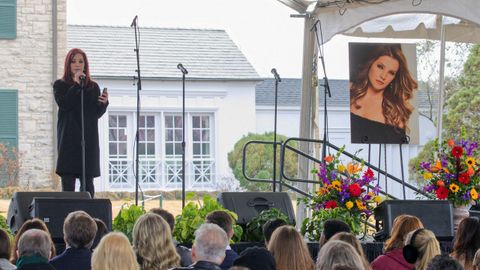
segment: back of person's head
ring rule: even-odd
[[[233,234],[233,225],[234,221],[232,217],[226,211],[220,210],[215,211],[211,212],[206,216],[205,221],[206,223],[210,223],[218,225],[221,228],[226,232],[228,237],[230,238]]]
[[[100,219],[96,218],[94,218],[94,220],[97,226],[97,230],[93,243],[91,247],[92,250],[96,248],[96,247],[99,243],[102,237],[109,233],[109,231],[106,224]]]
[[[271,236],[275,230],[276,229],[281,226],[286,225],[287,225],[287,222],[285,220],[281,219],[270,219],[264,224],[262,228],[263,229],[263,233],[265,240],[265,242],[268,246],[268,242],[270,241]]]
[[[389,239],[385,242],[385,251],[391,251],[399,248],[403,248],[405,240],[406,235],[410,232],[424,227],[421,221],[417,217],[409,215],[398,215],[394,220],[392,228],[390,235],[391,235]]]
[[[234,260],[233,265],[236,266],[248,267],[248,269],[253,270],[276,270],[276,264],[275,259],[272,255],[267,249],[259,247],[250,247],[241,252],[238,258]]]
[[[111,232],[106,235],[101,239],[99,244],[92,254],[91,264],[92,266],[92,270],[131,270],[138,269],[138,265],[137,263],[135,254],[133,250],[127,237],[121,233],[117,232]]]
[[[475,267],[476,270],[480,270],[480,249],[478,249],[475,254],[474,257],[473,261],[472,266]]]
[[[20,257],[24,256],[28,256],[39,255],[46,259],[50,259],[51,247],[51,240],[49,234],[42,230],[36,229],[31,229],[24,232],[20,238],[18,244],[18,254]]]
[[[415,263],[415,270],[425,270],[427,267],[429,261],[434,257],[441,254],[440,245],[433,232],[429,230],[425,229],[418,229],[418,230],[411,232],[407,235],[404,249],[403,253],[405,258],[407,262],[411,263]]]
[[[9,260],[11,249],[11,241],[7,232],[4,230],[0,228],[0,258]]]
[[[354,268],[350,266],[349,266],[339,263],[340,264],[335,264],[332,268],[332,270],[356,270],[359,268]]]
[[[133,229],[133,244],[135,251],[140,258],[142,265],[142,269],[146,270],[153,269],[166,269],[175,267],[180,265],[180,259],[173,244],[170,228],[166,221],[159,215],[152,213],[148,213],[141,216],[136,222]]]
[[[452,254],[454,258],[465,262],[465,268],[470,268],[474,257],[476,252],[480,247],[480,223],[477,217],[467,217],[462,220],[459,225],[455,237]]]
[[[10,259],[12,263],[16,263],[16,262],[18,258],[16,251],[18,248],[18,243],[21,236],[27,231],[31,229],[38,229],[44,231],[49,235],[50,241],[51,251],[51,255],[52,257],[56,255],[56,250],[50,235],[49,229],[43,221],[37,218],[32,218],[34,219],[27,220],[25,221],[17,232],[15,236],[15,240],[11,255],[11,259]]]
[[[64,221],[63,230],[65,243],[69,246],[75,248],[89,248],[92,246],[95,235],[97,231],[97,226],[95,222],[92,217],[83,211],[75,211],[68,214]]]
[[[428,266],[426,270],[464,270],[463,266],[457,261],[453,258],[447,255],[436,255],[428,264]]]
[[[246,267],[238,266],[237,266],[233,266],[228,269],[229,270],[252,270]]]
[[[321,248],[317,257],[318,257],[316,264],[316,270],[332,270],[339,267],[348,267],[352,269],[359,270],[366,270],[362,263],[362,260],[354,248],[349,244],[345,242],[337,240],[330,240]]]
[[[323,233],[321,233],[325,236],[325,240],[328,241],[331,237],[337,233],[342,232],[349,232],[351,231],[349,225],[342,221],[334,219],[330,219],[326,221],[325,222],[323,228]]]
[[[217,225],[209,223],[203,223],[195,232],[195,240],[192,249],[192,259],[194,262],[201,261],[207,261],[215,263],[219,265],[223,262],[225,255],[225,251],[229,243],[228,237],[225,231]]]
[[[268,245],[268,249],[274,257],[276,262],[276,270],[306,270],[313,269],[314,265],[307,246],[299,232],[293,227],[288,225],[284,225],[276,229],[273,233]]]
[[[172,233],[173,233],[175,223],[175,219],[173,215],[174,214],[172,214],[166,210],[161,208],[153,208],[148,211],[150,212],[161,216],[168,224]]]
[[[337,240],[345,242],[351,245],[356,250],[357,254],[361,257],[363,264],[366,269],[369,269],[369,263],[364,253],[363,248],[360,242],[356,237],[356,236],[350,233],[344,232],[340,232],[331,237],[330,240]]]

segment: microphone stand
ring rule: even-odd
[[[330,99],[331,97],[331,93],[329,85],[328,78],[326,74],[326,70],[322,46],[321,48],[320,43],[323,47],[323,36],[321,27],[321,23],[318,19],[314,24],[312,28],[315,32],[316,39],[319,52],[319,59],[321,60],[322,68],[324,75],[324,84],[321,85],[324,86],[324,130],[322,150],[322,161],[326,156],[326,148],[327,148],[326,144],[328,140],[328,127],[327,96],[327,94]],[[317,26],[316,28],[317,23],[318,23],[320,27],[321,43],[318,35]]]
[[[271,71],[274,76],[275,80],[274,109],[274,129],[273,160],[273,188],[273,192],[276,192],[276,151],[277,137],[276,139],[277,131],[277,107],[278,87],[278,83],[281,82],[281,78],[274,67]]]
[[[139,32],[138,25],[137,20],[138,22],[138,16],[135,16],[130,27],[134,27],[135,35],[135,40],[136,48],[133,50],[136,52],[137,70],[136,68],[137,77],[133,79],[137,79],[137,93],[136,116],[136,132],[135,141],[136,145],[135,150],[135,205],[139,206],[138,205],[138,201],[139,179],[139,153],[138,149],[139,145],[139,129],[140,107],[140,102],[141,80],[140,70],[139,49]],[[137,36],[137,31],[138,33],[138,39]]]
[[[186,150],[185,135],[185,86],[186,74],[188,74],[188,72],[183,66],[180,62],[177,66],[177,67],[182,73],[182,122],[183,120],[182,127],[182,210],[185,206],[185,193],[186,189],[185,180],[185,154]]]
[[[82,170],[81,187],[81,191],[84,192],[86,191],[86,165],[85,163],[86,159],[85,138],[84,107],[84,95],[85,89],[84,91],[85,78],[81,79],[80,78],[81,96],[81,126],[81,139],[82,159]]]

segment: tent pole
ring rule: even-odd
[[[441,30],[441,37],[440,42],[441,40],[440,57],[439,82],[439,99],[437,123],[437,137],[440,143],[442,140],[443,111],[444,95],[444,78],[445,56],[445,52],[446,48],[445,43],[446,37],[445,28],[443,22],[443,16],[440,16]]]

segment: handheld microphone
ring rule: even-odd
[[[84,75],[80,75],[79,78],[80,81],[85,81],[86,80],[86,76]]]
[[[274,67],[271,71],[271,72],[274,76],[276,81],[281,82],[281,79],[275,68]]]
[[[136,15],[133,20],[130,26],[131,27],[136,26],[136,22],[138,17],[138,15]]]
[[[186,68],[184,68],[184,67],[180,62],[177,66],[178,69],[181,70],[182,73],[184,74],[188,74],[188,72]]]

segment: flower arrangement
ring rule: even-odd
[[[454,206],[464,206],[477,203],[479,198],[478,193],[480,189],[480,168],[478,164],[480,160],[478,159],[479,155],[478,142],[470,141],[464,139],[457,141],[450,139],[444,141],[439,145],[438,141],[434,141],[434,150],[429,160],[420,163],[418,171],[427,182],[423,187],[424,192],[431,194],[435,198],[441,200],[447,200],[453,203]]]
[[[329,156],[325,157],[324,162],[319,164],[317,169],[312,170],[318,179],[319,183],[318,188],[311,198],[306,198],[302,199],[305,204],[311,211],[311,217],[305,219],[302,224],[302,233],[308,237],[310,241],[318,241],[320,237],[324,222],[329,219],[338,219],[348,223],[354,234],[359,234],[361,231],[362,220],[369,217],[374,209],[382,199],[378,194],[380,189],[378,185],[369,190],[368,187],[374,180],[374,173],[370,168],[364,169],[363,163],[351,162],[345,165],[340,161],[339,157],[342,151],[338,151],[335,156]]]

